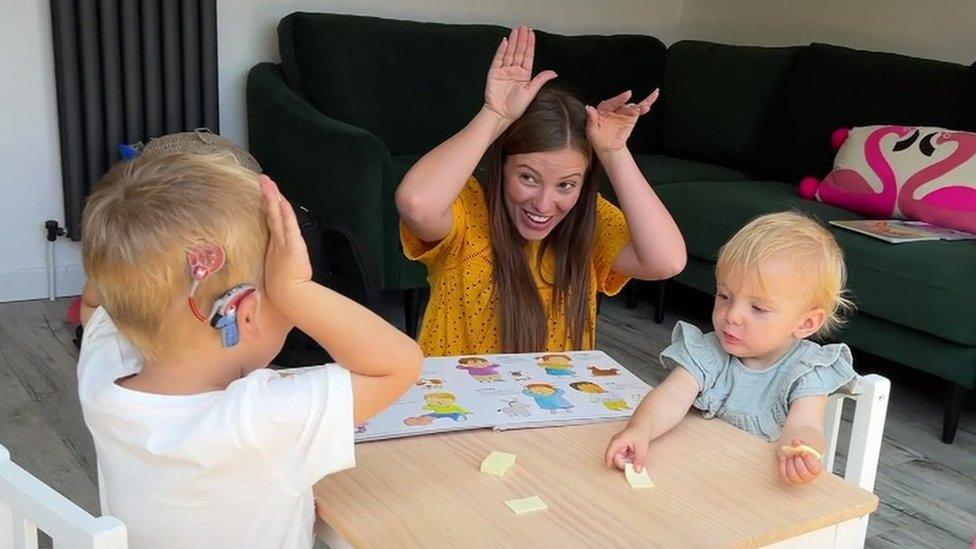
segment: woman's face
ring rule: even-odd
[[[539,241],[545,238],[561,221],[575,205],[579,198],[585,174],[588,167],[586,155],[572,147],[559,150],[510,155],[505,160],[503,168],[504,186],[504,202],[510,219],[515,225],[520,235],[528,241]]]

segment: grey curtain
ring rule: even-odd
[[[216,0],[51,0],[66,226],[70,239],[79,240],[82,208],[91,188],[112,164],[120,159],[119,144],[146,142],[152,137],[203,127],[219,132],[217,94]]]

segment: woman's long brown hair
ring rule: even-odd
[[[589,310],[590,273],[595,237],[597,186],[594,179],[594,154],[585,134],[586,116],[584,105],[568,92],[546,87],[539,92],[524,114],[509,127],[492,145],[486,153],[487,189],[492,243],[494,254],[494,293],[501,329],[502,351],[507,352],[529,352],[546,350],[549,315],[565,314],[573,349],[583,349],[585,331],[593,327],[594,321]],[[554,252],[555,283],[551,311],[545,310],[525,254],[526,241],[519,233],[504,204],[504,162],[508,155],[561,150],[566,148],[578,149],[587,159],[587,169],[584,175],[577,203],[541,243],[539,256],[531,259],[540,262],[549,248]]]

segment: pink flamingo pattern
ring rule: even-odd
[[[967,184],[942,185],[918,198],[914,195],[921,186],[956,170],[976,155],[976,134],[965,132],[941,132],[934,140],[936,146],[951,142],[956,143],[956,148],[947,157],[920,170],[907,179],[898,196],[898,208],[903,216],[910,218],[964,231],[976,233],[976,179],[969,180]],[[969,173],[976,174],[976,169],[968,169]]]
[[[876,191],[858,171],[847,168],[835,169],[821,182],[816,192],[816,196],[820,201],[876,218],[890,218],[893,214],[898,194],[898,184],[894,170],[888,161],[881,146],[883,138],[892,134],[903,138],[911,132],[912,128],[900,126],[883,126],[870,133],[864,143],[864,153],[867,163],[882,184],[880,192]]]

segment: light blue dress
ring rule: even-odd
[[[692,405],[703,411],[704,418],[717,417],[739,428],[770,441],[779,438],[781,428],[785,424],[790,405],[798,398],[839,393],[858,394],[858,376],[853,368],[851,350],[844,344],[820,345],[807,340],[798,340],[777,363],[761,370],[750,369],[722,348],[715,333],[704,334],[696,326],[679,321],[672,334],[672,343],[660,355],[661,364],[668,370],[681,366],[698,381],[701,391]]]

